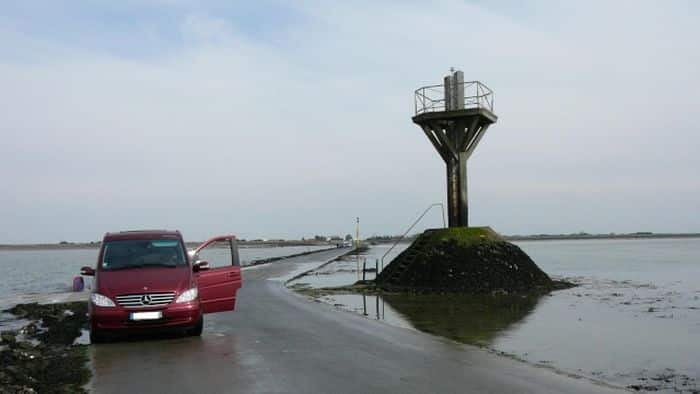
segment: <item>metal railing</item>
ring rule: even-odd
[[[442,211],[443,228],[446,228],[446,222],[445,215],[444,204],[440,203],[434,203],[429,206],[411,225],[393,245],[387,251],[381,258],[381,271],[383,271],[384,265],[384,258],[393,250],[420,221],[433,207],[440,206]],[[377,275],[380,273],[378,272],[375,274]]]
[[[447,110],[446,106],[445,89],[444,85],[432,85],[422,87],[416,90],[414,95],[415,115],[431,112],[439,112]],[[478,81],[463,82],[464,92],[464,107],[459,109],[482,108],[493,112],[494,102],[494,92],[484,84]]]

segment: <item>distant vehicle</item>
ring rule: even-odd
[[[102,342],[109,334],[174,329],[182,330],[189,335],[198,336],[203,332],[203,314],[235,310],[237,290],[242,287],[242,282],[236,238],[232,235],[225,235],[212,238],[188,253],[180,231],[149,230],[108,233],[104,236],[96,267],[81,267],[81,275],[95,277],[89,302],[90,336],[92,342]],[[211,269],[208,262],[199,260],[199,253],[204,249],[219,242],[228,242],[231,253],[231,265]]]

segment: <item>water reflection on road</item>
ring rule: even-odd
[[[131,386],[140,381],[146,385],[153,381],[154,377],[149,369],[137,368],[141,365],[158,365],[167,371],[171,365],[173,370],[178,369],[190,370],[193,377],[200,375],[207,367],[214,371],[222,364],[233,365],[241,363],[240,355],[236,350],[235,336],[207,327],[202,337],[192,337],[184,336],[180,333],[131,336],[112,342],[89,347],[93,376],[89,386],[95,392],[105,392],[111,389],[118,393],[123,387],[117,382],[122,377],[129,380]],[[185,377],[178,377],[186,386],[190,381]],[[193,392],[191,388],[183,387],[183,392]],[[125,370],[125,365],[130,367]]]
[[[326,302],[350,309],[369,317],[386,321],[392,324],[408,328],[415,328],[422,331],[452,339],[462,343],[477,345],[489,345],[499,336],[525,318],[534,310],[539,300],[538,296],[521,296],[493,297],[489,296],[473,297],[454,295],[423,295],[389,294],[380,296],[374,295],[342,294],[324,296]]]

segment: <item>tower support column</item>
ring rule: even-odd
[[[446,161],[447,177],[447,194],[449,227],[468,227],[467,172],[467,161],[468,155],[464,152],[460,152],[457,158],[451,158]]]

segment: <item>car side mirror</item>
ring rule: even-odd
[[[85,266],[80,269],[80,275],[87,276],[95,276],[95,271],[92,267],[86,266]]]
[[[193,264],[193,272],[197,272],[204,271],[209,269],[209,264],[207,261],[199,260]]]

